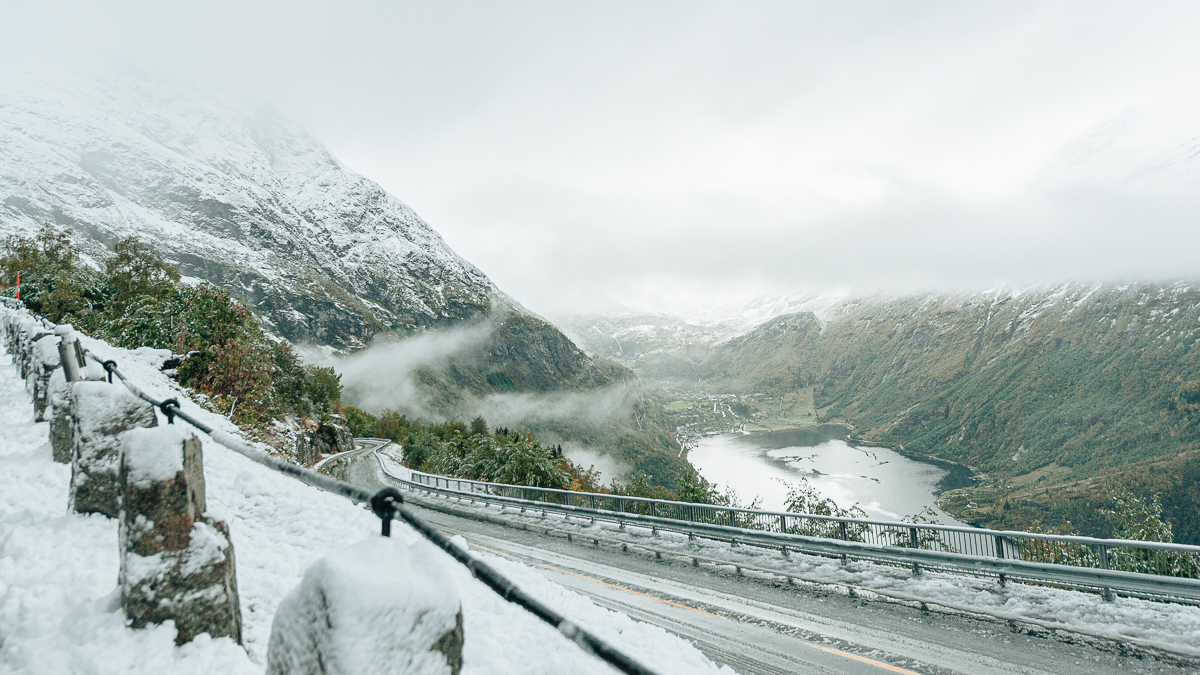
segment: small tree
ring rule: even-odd
[[[108,310],[111,315],[118,315],[122,313],[126,304],[138,297],[159,297],[166,291],[172,291],[181,278],[176,267],[163,262],[153,251],[133,237],[129,237],[118,242],[114,250],[114,255],[105,262],[108,280],[114,291],[114,296]]]
[[[473,436],[484,435],[488,435],[488,424],[481,414],[473,420],[470,425],[470,434]]]
[[[69,232],[57,232],[47,224],[32,238],[9,236],[4,243],[4,254],[0,259],[5,289],[15,283],[16,274],[21,273],[22,300],[31,311],[42,314],[55,323],[72,321],[87,329],[91,320],[91,315],[102,310],[105,296],[102,279],[98,272],[81,264],[78,253],[72,244]]]

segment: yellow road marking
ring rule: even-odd
[[[477,548],[496,554],[506,557],[510,556],[508,554],[491,548],[476,544],[468,542],[468,545],[472,547]]]
[[[715,618],[725,620],[725,617],[718,616],[692,607],[677,603],[654,596],[642,593],[595,579],[587,576],[575,573],[545,564],[539,564],[540,567],[555,571],[564,574],[586,580],[618,590],[657,601],[676,607],[691,611]]]
[[[882,662],[877,661],[830,647],[812,643],[804,642],[805,645],[836,655],[863,663],[875,666],[889,671],[906,675],[921,675],[920,673]]]

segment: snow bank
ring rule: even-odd
[[[273,617],[285,596],[300,584],[307,569],[330,552],[347,549],[365,539],[378,541],[379,521],[365,507],[282,476],[202,437],[208,513],[229,523],[230,539],[237,552],[237,581],[242,611],[244,650],[228,638],[211,639],[204,635],[178,649],[174,643],[176,628],[169,624],[136,631],[125,628],[116,587],[119,568],[117,522],[97,515],[66,514],[69,467],[52,462],[47,423],[32,422],[32,406],[23,382],[0,347],[0,636],[0,672],[16,674],[71,673],[263,673]],[[441,559],[461,593],[465,634],[463,675],[612,674],[612,670],[526,611],[498,597],[441,552],[433,552],[430,561]],[[533,595],[664,675],[721,672],[689,643],[661,630],[605,609],[547,580],[537,571],[502,561],[490,561]],[[122,371],[152,396],[179,398],[183,410],[224,432],[238,432],[226,418],[203,410],[159,370],[162,358],[152,350],[122,350],[80,335],[82,344],[104,358],[116,359]],[[399,523],[393,523],[393,538],[405,542],[419,536]],[[13,311],[0,306],[0,322]]]

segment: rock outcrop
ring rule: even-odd
[[[297,457],[303,465],[310,465],[318,460],[321,455],[329,455],[348,451],[353,449],[353,437],[345,420],[341,415],[327,415],[320,420],[315,429],[309,429],[302,432],[297,439]]]

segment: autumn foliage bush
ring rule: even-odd
[[[57,232],[47,226],[32,237],[9,236],[0,251],[1,293],[14,296],[16,275],[21,274],[21,298],[27,307],[57,323],[70,323],[83,332],[126,348],[147,346],[189,355],[177,369],[179,382],[208,396],[217,408],[235,415],[240,422],[253,424],[280,415],[320,415],[337,410],[342,385],[333,370],[303,364],[287,342],[274,342],[264,334],[253,314],[231,296],[230,291],[207,284],[193,285],[181,283],[178,271],[132,237],[118,242],[100,270],[86,263],[67,232]]]

